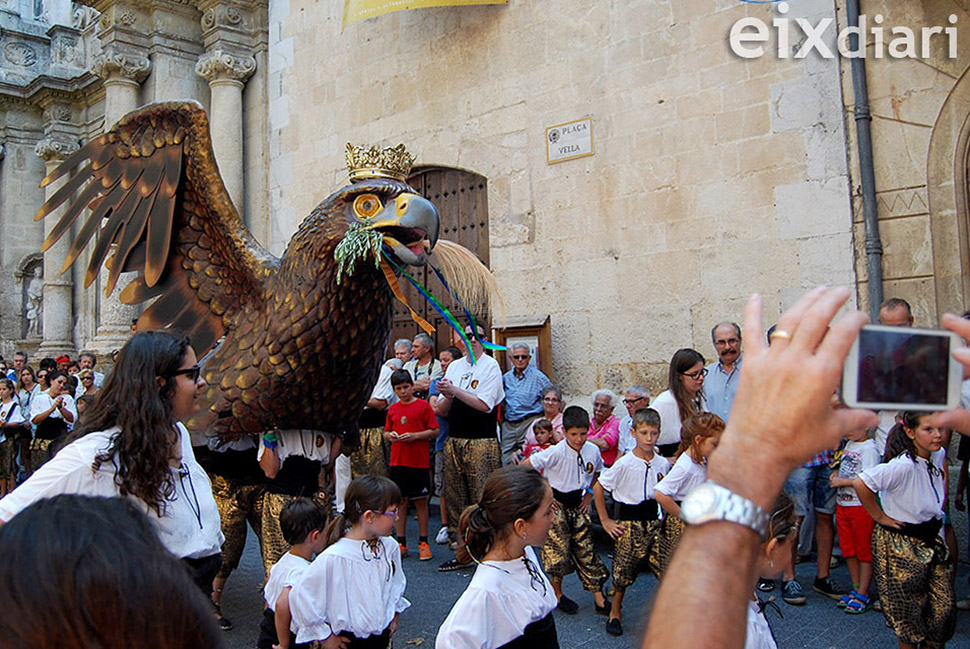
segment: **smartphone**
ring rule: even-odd
[[[952,351],[964,345],[960,337],[950,331],[878,325],[865,325],[855,341],[844,364],[841,395],[847,407],[877,410],[937,411],[957,408],[960,403],[963,366],[952,357]]]

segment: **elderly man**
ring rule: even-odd
[[[703,387],[709,411],[717,415],[727,422],[734,399],[740,377],[742,358],[741,347],[742,339],[740,326],[733,322],[722,322],[713,327],[711,333],[712,341],[719,359],[707,366],[708,374]]]
[[[503,385],[505,392],[505,398],[501,428],[501,448],[503,465],[509,464],[516,456],[517,452],[522,448],[526,433],[534,419],[542,415],[542,391],[553,384],[546,375],[530,364],[531,354],[528,344],[516,343],[511,346],[509,354],[514,368],[503,375]]]
[[[94,376],[94,385],[99,388],[102,386],[104,379],[104,375],[94,369],[97,362],[96,355],[92,352],[83,350],[79,356],[78,362],[81,370],[90,369]]]
[[[636,410],[649,407],[651,394],[648,388],[642,385],[635,385],[628,388],[623,399],[628,415],[621,419],[619,425],[618,455],[617,459],[626,453],[635,449],[636,443],[632,435],[632,418]]]
[[[501,369],[493,358],[485,354],[483,346],[467,324],[464,332],[471,342],[470,349],[473,358],[465,357],[454,360],[448,367],[445,376],[436,383],[440,395],[435,404],[436,415],[448,418],[449,435],[444,448],[446,502],[449,522],[456,523],[466,507],[479,501],[487,476],[501,465],[501,455],[496,433],[496,409],[505,397]],[[440,566],[439,571],[445,572],[464,568],[469,566],[453,558]],[[485,331],[479,324],[478,335],[484,337]],[[464,542],[458,534],[457,542],[460,546]]]
[[[393,347],[394,353],[394,357],[400,359],[402,363],[406,363],[411,360],[411,352],[412,344],[410,340],[402,338],[395,341]]]
[[[435,359],[433,353],[433,342],[430,336],[424,333],[420,333],[415,336],[411,345],[411,352],[412,358],[404,364],[404,369],[410,373],[413,381],[413,393],[415,397],[426,400],[428,399],[430,385],[433,380],[442,377],[444,373],[440,362]]]

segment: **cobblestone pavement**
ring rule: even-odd
[[[778,588],[774,593],[784,618],[769,610],[769,619],[781,649],[824,649],[835,648],[868,649],[896,647],[895,637],[886,627],[881,613],[870,612],[859,616],[849,616],[837,609],[834,602],[811,591],[815,563],[802,563],[797,566],[797,575],[806,591],[808,605],[795,607],[782,603]],[[437,565],[452,555],[442,546],[432,545],[435,556],[432,561],[419,562],[414,551],[404,562],[408,583],[406,595],[413,605],[403,616],[393,644],[399,649],[419,646],[425,649],[433,648],[436,631],[455,601],[467,585],[472,572],[437,573]],[[575,575],[569,575],[564,582],[564,592],[580,604],[580,611],[574,617],[555,612],[560,643],[563,648],[598,647],[630,648],[636,646],[647,622],[651,605],[657,589],[657,580],[643,574],[628,591],[624,604],[624,635],[618,639],[604,633],[605,617],[595,613],[591,595],[582,590]],[[256,647],[257,627],[262,609],[261,589],[262,585],[261,564],[255,539],[251,533],[240,567],[231,577],[224,593],[223,610],[236,626],[226,636],[229,648],[239,649]],[[970,649],[970,612],[960,612],[956,636],[947,647]],[[960,599],[970,596],[970,564],[960,563],[957,592]],[[957,530],[962,530],[962,555],[966,557],[966,515],[956,521]],[[844,584],[848,582],[848,571],[842,566],[832,571],[833,576]],[[409,545],[417,546],[416,522],[409,520]],[[431,534],[438,530],[437,509],[432,507]],[[598,548],[605,560],[610,547],[604,544]]]

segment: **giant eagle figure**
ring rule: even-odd
[[[189,427],[225,439],[272,429],[310,429],[345,434],[347,444],[356,444],[357,420],[376,381],[390,334],[395,281],[387,266],[361,261],[339,277],[334,249],[355,229],[379,233],[378,244],[398,269],[426,264],[438,240],[439,220],[435,207],[404,182],[413,159],[400,147],[393,149],[347,149],[352,183],[329,196],[306,217],[279,259],[262,248],[244,227],[216,167],[205,111],[194,101],[151,104],[125,116],[110,130],[86,144],[43,180],[45,186],[81,166],[42,207],[35,218],[42,219],[66,202],[68,206],[42,245],[45,252],[64,235],[87,208],[91,210],[78,231],[60,272],[71,266],[93,237],[95,241],[85,275],[85,287],[93,283],[103,263],[110,271],[104,292],[109,296],[123,271],[139,273],[121,292],[121,301],[130,305],[154,300],[139,318],[138,329],[172,328],[186,332],[200,357],[216,347],[203,368],[205,409]],[[491,276],[476,259],[478,281],[489,283]],[[464,249],[457,256],[471,257]]]

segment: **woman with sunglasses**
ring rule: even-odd
[[[704,358],[698,351],[684,347],[676,352],[670,362],[668,376],[668,389],[660,394],[650,405],[661,416],[661,429],[656,449],[661,455],[669,459],[675,456],[680,443],[682,423],[698,412],[703,412],[707,410],[703,392],[703,384],[707,371]]]
[[[200,389],[205,385],[188,338],[163,331],[137,333],[122,349],[113,372],[108,376],[93,406],[58,454],[38,470],[28,480],[0,502],[0,523],[8,520],[35,501],[65,493],[81,495],[128,498],[149,516],[166,548],[183,561],[195,581],[207,596],[220,562],[219,555],[222,537],[218,512],[208,478],[194,456],[188,431],[180,422],[200,410]]]
[[[96,384],[93,370],[89,369],[82,369],[78,374],[79,384],[75,396],[75,400],[79,399],[83,396],[95,396],[100,390]]]

